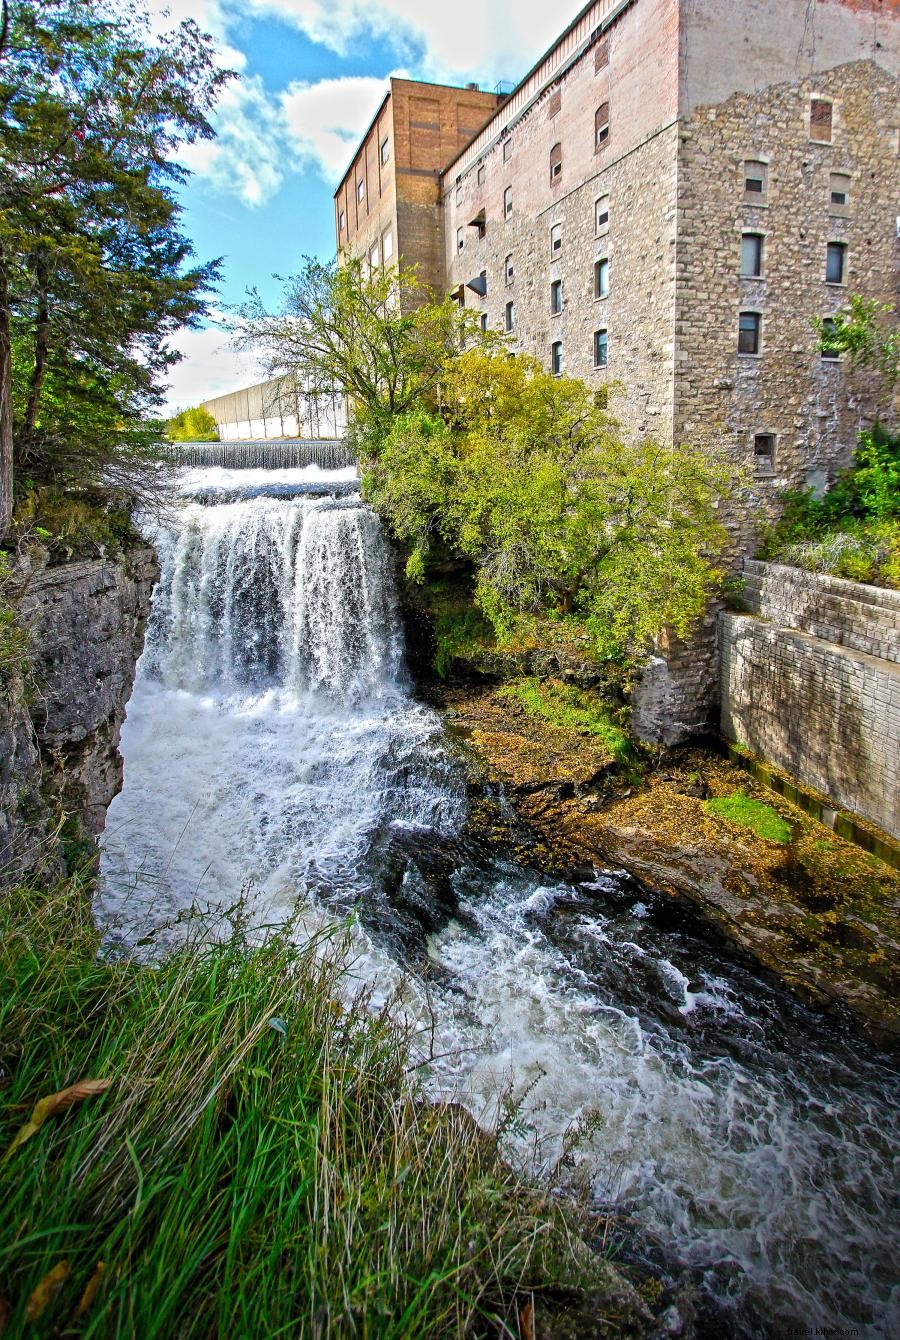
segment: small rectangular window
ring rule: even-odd
[[[392,232],[389,230],[383,234],[382,247],[382,253],[383,259],[386,263],[393,255],[393,243]]]
[[[604,328],[595,332],[594,337],[594,363],[595,367],[602,368],[606,367],[608,363],[608,332]]]
[[[597,42],[595,49],[595,73],[597,73],[609,65],[609,37]]]
[[[388,161],[390,153],[389,140],[387,136],[381,143],[380,150],[381,161],[383,165]]]
[[[812,99],[810,103],[810,139],[818,142],[831,143],[833,130],[833,111],[831,102],[820,99]]]
[[[551,314],[558,314],[562,312],[563,308],[562,280],[554,280],[550,286],[550,306]]]
[[[484,183],[486,175],[486,168],[484,163],[479,163],[477,170],[477,184],[481,185]]]
[[[850,205],[850,195],[851,179],[849,174],[839,173],[831,173],[830,178],[830,204],[834,212],[841,212]]]
[[[457,246],[457,251],[460,252],[464,249],[464,231],[463,227],[458,227],[456,236]]]
[[[840,350],[829,341],[834,337],[835,327],[835,322],[833,318],[827,318],[822,321],[821,326],[820,353],[823,360],[836,361],[840,359]]]
[[[505,307],[505,328],[507,332],[513,331],[515,327],[515,307],[513,301],[508,301]]]
[[[514,274],[514,266],[512,253],[506,256],[505,263],[505,282],[510,285],[513,282]]]
[[[483,333],[487,332],[488,326],[488,320],[487,313],[482,313],[480,317],[480,328]]]
[[[609,222],[609,195],[599,198],[595,203],[595,231],[599,234],[607,229]]]
[[[365,194],[365,182],[361,178],[357,183],[356,193],[358,201],[362,201]]]
[[[561,107],[561,90],[557,89],[552,94],[548,103],[548,116],[552,118],[559,114]]]
[[[741,248],[741,267],[740,272],[743,277],[758,277],[762,276],[763,240],[762,234],[743,234]]]
[[[769,474],[774,472],[775,448],[775,437],[772,433],[755,434],[753,441],[754,465],[757,474]]]
[[[506,162],[510,160],[512,152],[512,143],[511,139],[505,139],[503,146],[503,161]]]
[[[379,245],[377,242],[370,248],[369,257],[370,266],[374,269],[379,265],[379,260],[380,252]]]
[[[556,143],[551,149],[550,154],[550,180],[552,185],[558,184],[561,179],[562,163],[562,147],[560,143]]]
[[[503,204],[504,218],[508,218],[511,216],[513,208],[512,199],[512,187],[508,186],[504,191]]]
[[[768,178],[768,165],[760,160],[746,160],[744,167],[744,186],[745,194],[754,203],[763,203],[767,194]]]
[[[550,241],[551,257],[557,256],[561,252],[562,236],[561,224],[558,223],[551,226],[550,233]]]
[[[339,215],[339,229],[342,233],[345,228],[345,212],[342,210]]]
[[[606,257],[595,262],[595,297],[600,298],[604,298],[608,296],[609,288],[609,261]]]
[[[608,145],[609,141],[610,119],[609,103],[605,102],[596,109],[595,116],[595,151],[604,150]]]
[[[551,344],[551,370],[554,375],[562,375],[564,368],[564,364],[563,345],[561,341],[557,341]]]
[[[761,318],[758,313],[750,312],[741,312],[739,319],[739,331],[738,352],[742,354],[758,354],[760,346]]]
[[[847,246],[842,243],[829,243],[827,247],[826,266],[826,282],[833,284],[844,284]]]

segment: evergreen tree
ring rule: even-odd
[[[0,0],[0,535],[9,526],[14,465],[38,483],[123,482],[155,433],[148,421],[160,406],[162,375],[178,358],[165,341],[181,326],[198,324],[219,264],[197,265],[182,230],[175,189],[186,175],[175,159],[179,146],[213,134],[208,117],[223,82],[231,76],[214,65],[210,39],[190,20],[155,42],[140,11],[126,0],[113,6],[105,0]]]

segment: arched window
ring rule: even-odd
[[[561,143],[557,143],[551,148],[550,155],[550,177],[551,185],[555,185],[561,180],[562,162],[562,148]]]
[[[609,103],[605,102],[597,108],[595,115],[595,150],[605,149],[609,143],[610,121]]]

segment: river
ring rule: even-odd
[[[571,1122],[591,1117],[568,1172],[600,1205],[637,1220],[668,1261],[682,1262],[724,1313],[733,1335],[779,1335],[791,1327],[837,1327],[876,1337],[900,1334],[897,1083],[884,1059],[717,949],[623,871],[599,870],[582,884],[549,883],[468,832],[465,772],[436,712],[416,700],[406,674],[389,550],[376,516],[360,501],[354,470],[284,469],[184,470],[179,508],[168,520],[144,523],[162,568],[122,741],[126,784],[108,812],[96,913],[109,943],[131,946],[151,933],[175,940],[187,913],[243,906],[259,921],[322,925],[353,915],[356,951],[349,977],[423,1021],[436,1060],[422,1072],[433,1095],[462,1101],[487,1125],[507,1091],[522,1101],[516,1152],[536,1176],[549,1175]]]

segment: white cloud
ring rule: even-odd
[[[226,86],[221,95],[214,118],[217,134],[215,140],[203,140],[183,147],[178,159],[195,175],[208,181],[217,189],[237,196],[248,207],[255,208],[265,204],[278,189],[283,179],[288,157],[284,143],[285,130],[278,100],[270,96],[258,76],[247,76]]]
[[[181,351],[185,358],[171,370],[169,388],[165,404],[165,412],[171,415],[183,408],[195,406],[208,399],[265,380],[265,373],[252,356],[235,350],[230,346],[228,335],[216,325],[197,330],[183,329],[171,340],[171,346]]]
[[[301,158],[314,164],[328,180],[339,180],[362,134],[377,110],[387,90],[387,80],[377,78],[359,77],[322,80],[316,83],[291,83],[280,98],[284,131],[295,151]]]

